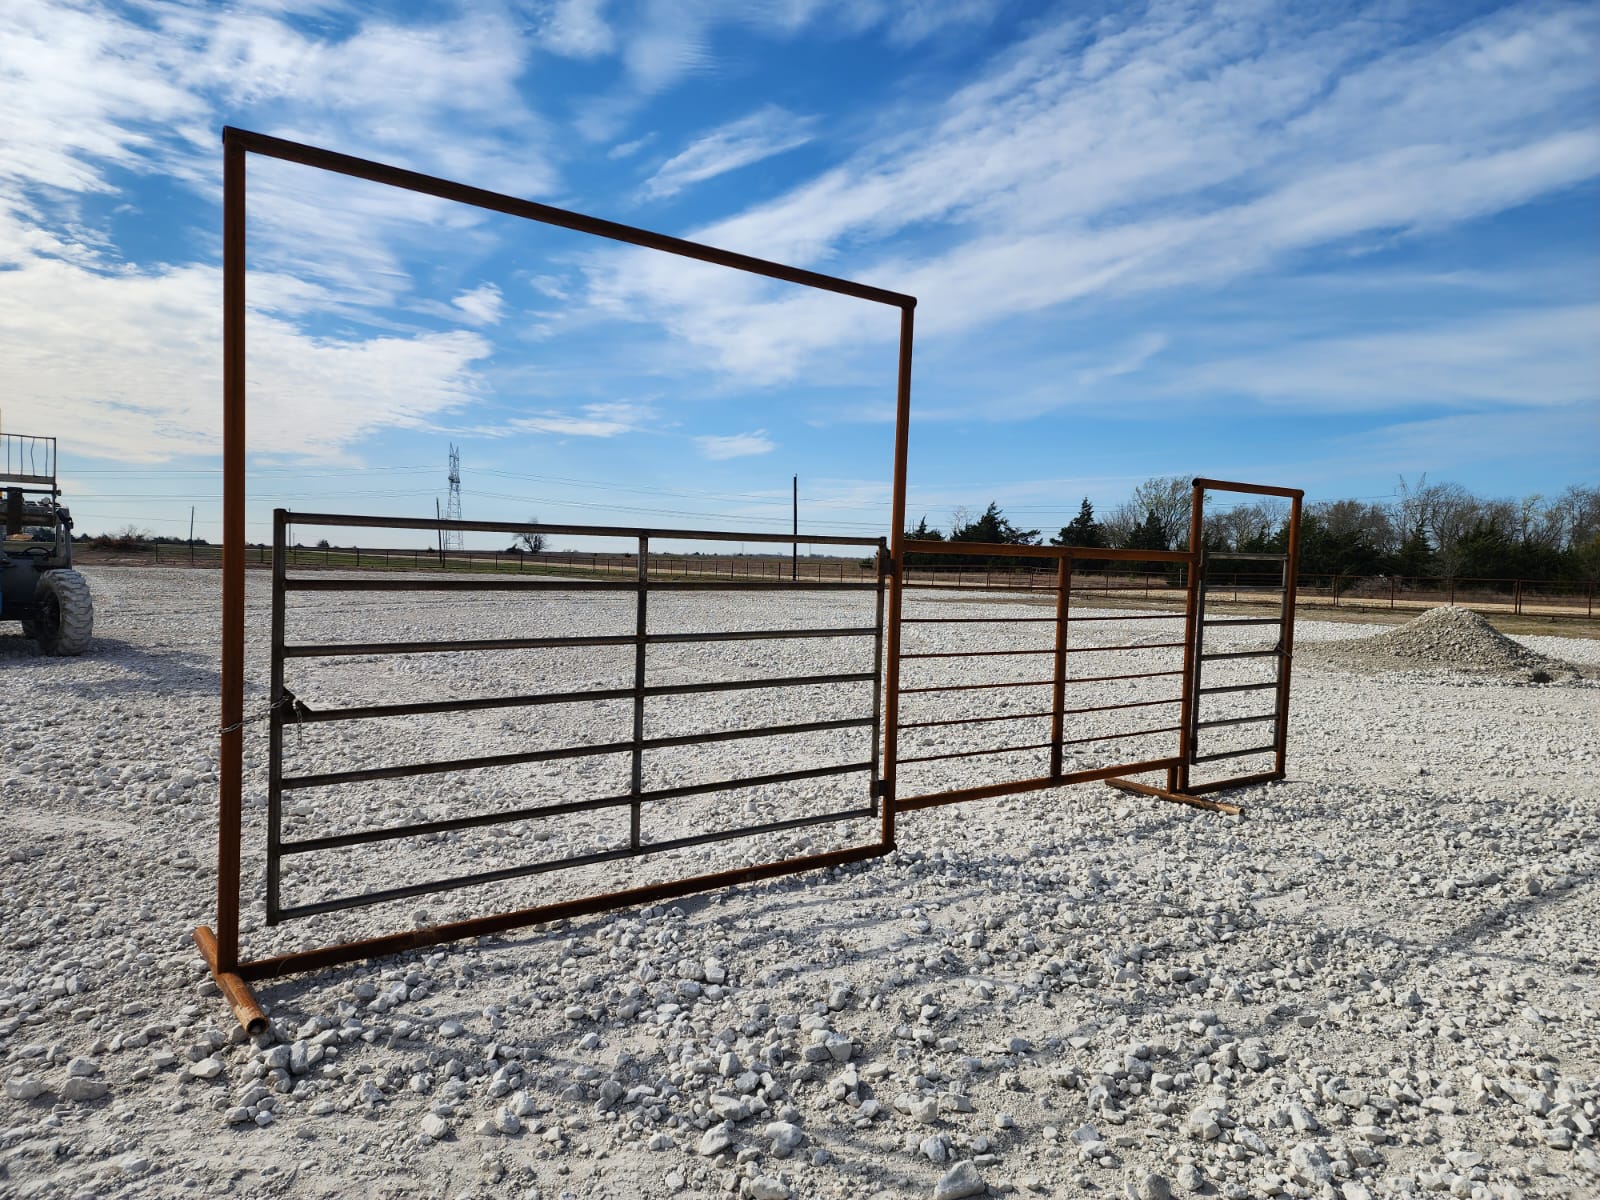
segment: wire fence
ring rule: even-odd
[[[1596,585],[1592,582],[1486,578],[1300,574],[1296,608],[1402,612],[1452,604],[1484,613],[1559,619],[1595,620]],[[298,546],[288,550],[290,567],[314,569],[485,572],[592,577],[630,575],[638,570],[637,558],[626,555],[568,550],[538,552]],[[771,579],[870,582],[877,574],[872,557],[664,554],[649,558],[652,577],[741,581]],[[1182,604],[1183,572],[1158,564],[1125,563],[1097,565],[1091,562],[1074,572],[1071,593],[1093,599]],[[927,587],[976,591],[1052,593],[1056,587],[1055,572],[1012,564],[912,562],[907,565],[907,583]],[[220,546],[145,542],[108,548],[89,543],[75,548],[81,562],[132,565],[220,567]],[[1281,597],[1281,580],[1269,574],[1211,570],[1207,581],[1212,602],[1276,605]],[[247,565],[264,568],[271,566],[270,546],[249,546]]]

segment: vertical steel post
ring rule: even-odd
[[[1186,578],[1184,651],[1180,695],[1179,766],[1168,770],[1168,791],[1183,792],[1188,790],[1190,759],[1193,753],[1194,725],[1198,718],[1197,671],[1198,667],[1199,609],[1202,581],[1204,488],[1197,480],[1192,486],[1192,492],[1188,549],[1190,556]]]
[[[1279,681],[1277,693],[1275,743],[1275,774],[1281,777],[1286,773],[1286,760],[1296,599],[1299,560],[1302,496],[1296,494],[1292,499],[1284,577],[1285,582],[1282,623],[1280,628]]]
[[[1055,615],[1052,692],[1052,714],[1050,760],[1050,777],[1058,780],[1063,771],[1063,753],[1066,664],[1066,652],[1068,641],[1069,596],[1071,581],[1071,559],[1069,551],[1063,549],[1058,557]]]
[[[221,661],[221,731],[219,753],[219,802],[216,955],[215,970],[231,973],[239,962],[239,906],[242,821],[242,767],[245,636],[246,330],[246,232],[245,149],[224,135],[223,292],[223,550]]]
[[[883,775],[884,804],[882,810],[881,842],[886,849],[894,847],[900,687],[901,624],[905,565],[905,531],[914,305],[914,300],[902,308],[897,383],[896,417],[891,510],[891,576],[889,598],[885,692]]]
[[[641,806],[643,749],[648,619],[648,537],[640,535],[638,552],[634,687],[632,733],[633,742],[630,781],[630,792],[633,798],[630,805],[630,847],[637,851],[641,844]]]
[[[875,602],[874,668],[871,737],[871,770],[869,788],[873,813],[880,816],[881,772],[882,761],[881,748],[884,684],[883,675],[885,629],[885,594],[890,575],[890,564],[887,539],[880,539],[876,559],[878,575]]]
[[[266,912],[268,925],[278,924],[280,907],[280,870],[283,730],[284,724],[284,649],[285,635],[287,511],[276,508],[273,515],[273,536],[269,710],[268,813],[266,875]]]

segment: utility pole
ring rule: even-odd
[[[451,521],[462,521],[459,449],[451,443],[449,457],[449,472],[448,476],[449,492],[445,514]],[[463,535],[460,530],[452,530],[444,535],[444,546],[451,550],[464,550]]]
[[[195,521],[195,506],[191,506],[191,519],[189,533],[189,547],[190,551],[191,567],[195,565],[194,527]]]
[[[793,532],[792,567],[791,577],[793,581],[797,581],[798,573],[798,477],[796,473],[793,478]]]

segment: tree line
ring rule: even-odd
[[[1300,571],[1309,575],[1492,578],[1600,583],[1600,486],[1572,485],[1554,497],[1536,494],[1517,499],[1480,498],[1456,483],[1429,483],[1424,475],[1412,484],[1402,478],[1393,499],[1381,501],[1348,499],[1305,504],[1301,520]],[[1150,478],[1102,517],[1086,495],[1075,518],[1048,540],[1048,545],[1149,550],[1187,550],[1192,486],[1187,478],[1173,476]],[[1206,508],[1204,537],[1207,550],[1281,554],[1288,546],[1290,502],[1273,497],[1232,502],[1220,499]],[[911,538],[958,543],[1045,545],[1041,530],[1019,528],[992,501],[978,516],[958,507],[947,531],[930,527],[925,516],[906,534]],[[973,558],[924,554],[914,560],[925,565],[943,561],[973,563]],[[1014,560],[995,558],[992,565],[1015,564]]]

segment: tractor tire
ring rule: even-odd
[[[36,615],[32,622],[35,639],[41,653],[47,656],[74,656],[82,654],[89,644],[93,623],[93,606],[87,582],[79,572],[69,569],[47,571],[41,578],[35,595]]]

